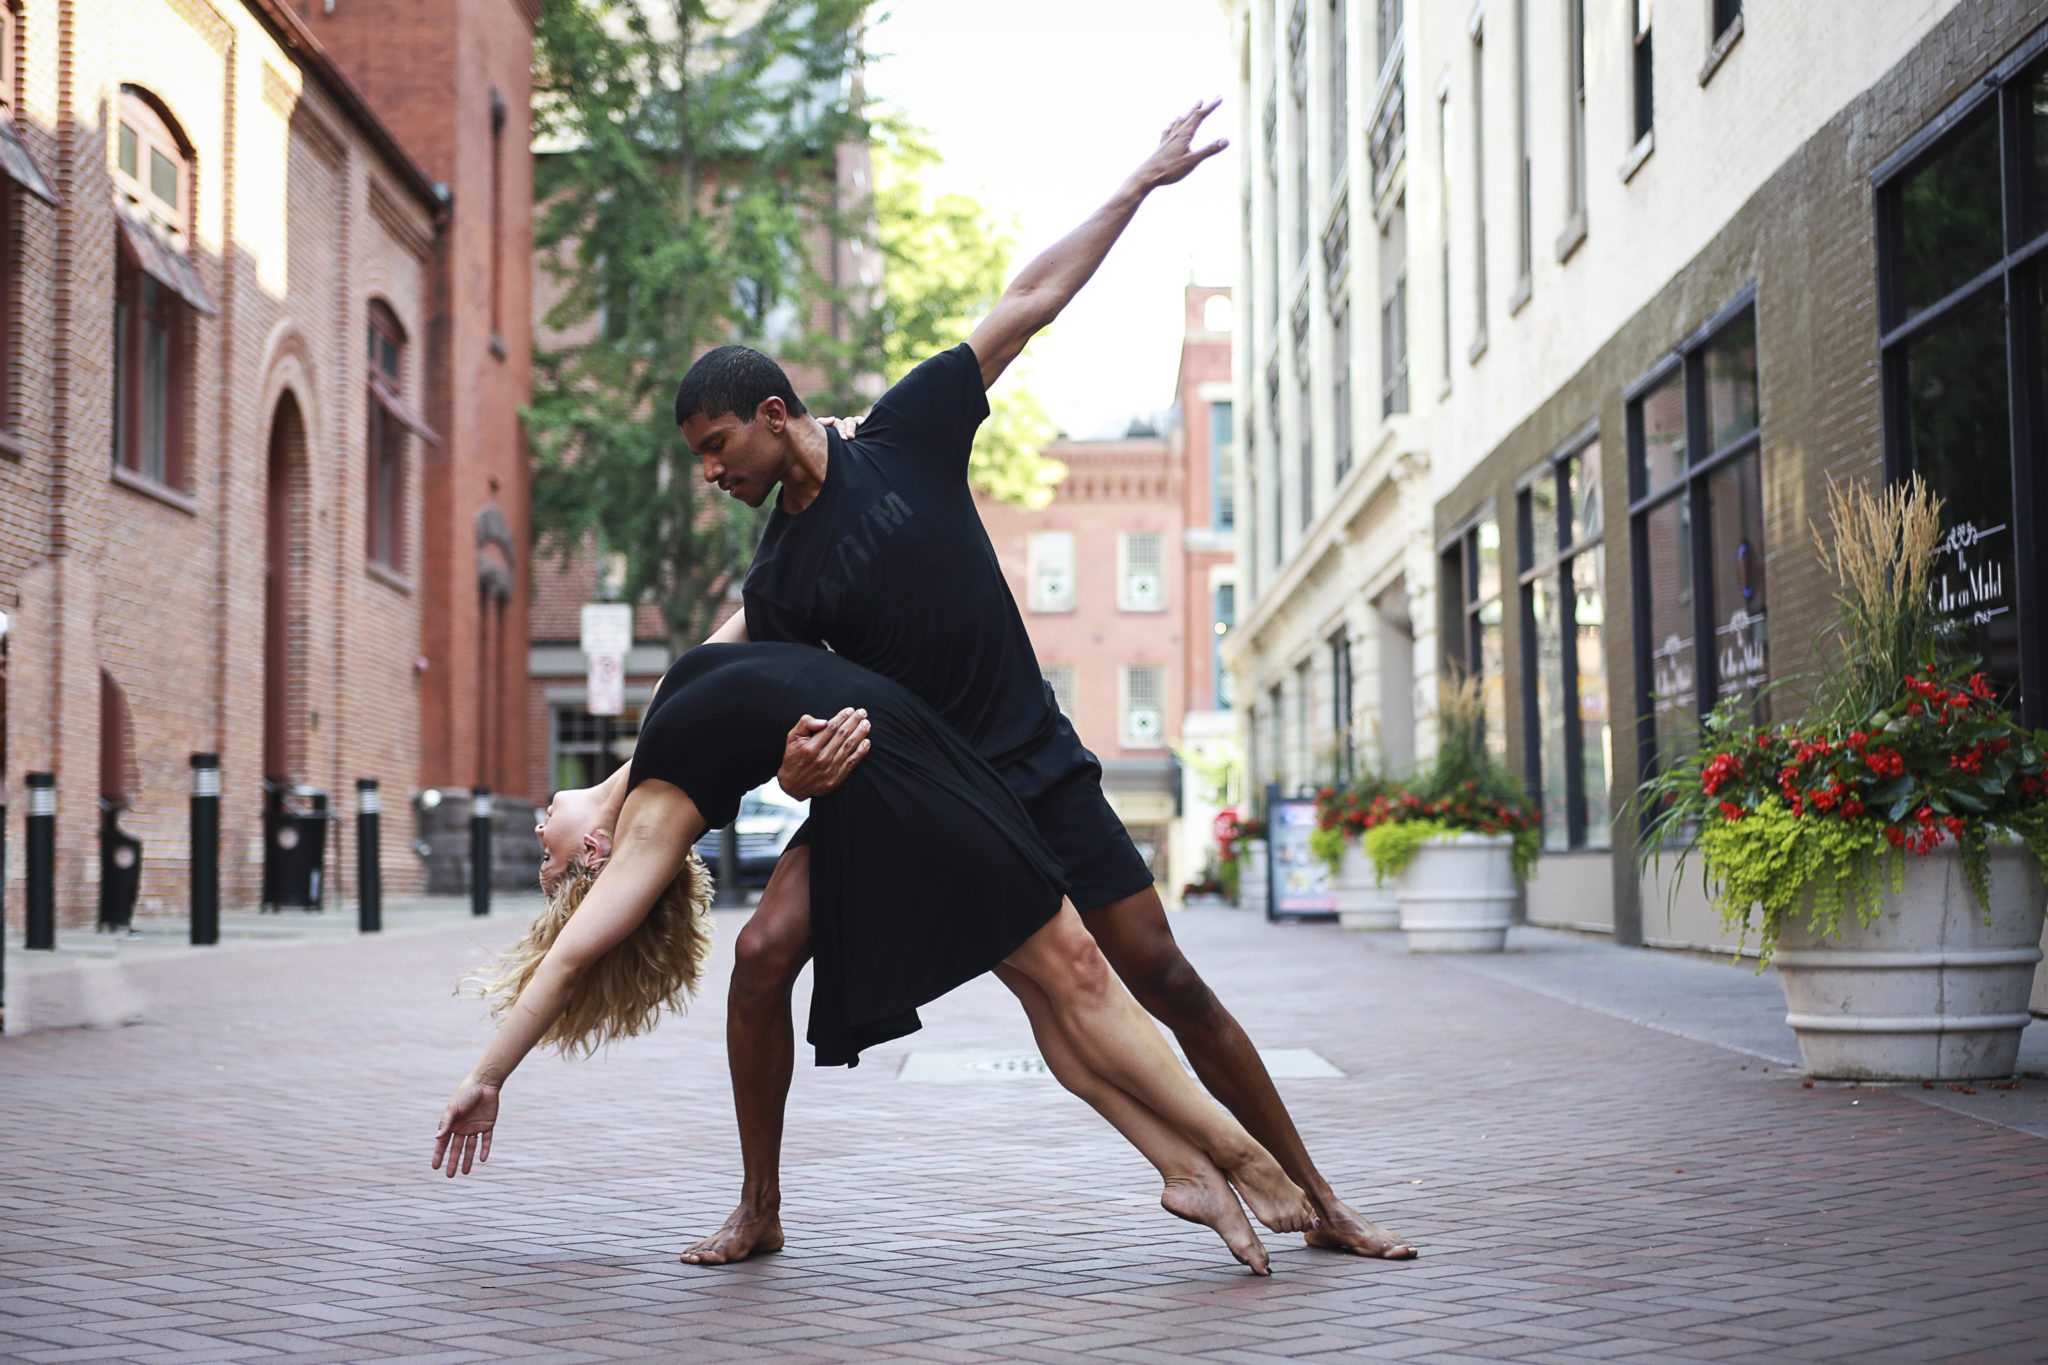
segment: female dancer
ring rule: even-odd
[[[1313,1207],[1262,1146],[1192,1083],[1064,900],[1061,874],[1010,789],[923,703],[899,686],[821,649],[779,644],[709,644],[688,652],[672,667],[644,724],[616,819],[604,788],[558,795],[540,829],[549,906],[485,990],[503,1021],[481,1060],[458,1087],[437,1128],[433,1166],[452,1176],[488,1156],[502,1083],[537,1043],[581,1051],[646,1030],[696,984],[707,945],[708,875],[689,850],[705,830],[732,820],[743,794],[774,775],[795,717],[863,707],[875,747],[844,784],[812,805],[813,996],[808,1032],[820,1065],[856,1064],[860,1050],[918,1029],[916,1007],[993,968],[1025,999],[1054,1072],[1114,1123],[1165,1176],[1164,1208],[1214,1229],[1238,1259],[1263,1276],[1269,1259],[1238,1205],[1239,1194],[1269,1229],[1299,1231],[1315,1224]]]

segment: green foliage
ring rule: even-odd
[[[891,383],[928,357],[963,342],[992,309],[1007,283],[1015,242],[1014,225],[1001,223],[976,198],[956,191],[933,191],[926,178],[939,158],[914,130],[893,122],[873,156],[877,241],[884,262],[880,303],[861,322],[867,350],[880,354],[885,378]],[[970,460],[970,482],[992,497],[1033,509],[1045,506],[1067,470],[1041,453],[1058,432],[1014,366],[990,396],[990,416],[978,432]]]
[[[1782,924],[1804,905],[1810,928],[1823,935],[1834,936],[1845,911],[1867,926],[1879,915],[1887,886],[1896,893],[1903,885],[1903,852],[1889,847],[1878,824],[1865,821],[1810,821],[1794,815],[1777,797],[1766,797],[1740,821],[1717,821],[1701,827],[1698,843],[1706,868],[1709,897],[1725,926],[1740,932],[1745,946],[1753,923],[1759,934],[1762,970],[1773,954]],[[1879,876],[1888,867],[1889,879]]]
[[[1426,843],[1480,832],[1470,825],[1450,820],[1427,818],[1395,820],[1375,825],[1365,831],[1363,846],[1375,869],[1376,879],[1381,886],[1407,867]],[[1540,828],[1533,826],[1513,831],[1485,831],[1491,837],[1511,837],[1511,864],[1518,880],[1526,880],[1531,874],[1541,850]]]
[[[1343,828],[1336,826],[1320,826],[1310,833],[1307,846],[1311,855],[1325,862],[1332,874],[1336,874],[1341,865],[1346,840]]]
[[[726,5],[707,0],[545,0],[536,34],[536,137],[564,149],[535,159],[535,251],[561,291],[545,322],[568,341],[536,351],[534,397],[525,417],[535,453],[533,516],[536,545],[565,557],[589,545],[625,558],[625,596],[657,602],[677,649],[701,639],[759,535],[759,515],[706,489],[672,422],[669,398],[682,370],[703,348],[733,340],[761,343],[771,321],[811,314],[796,301],[840,301],[810,249],[817,233],[845,236],[854,226],[832,171],[836,147],[867,137],[865,119],[844,94],[861,59],[854,37],[865,0],[771,0],[748,29],[734,28]],[[786,360],[821,363],[829,376],[825,401],[851,411],[861,358],[801,332],[779,349]]]

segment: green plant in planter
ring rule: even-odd
[[[1484,701],[1478,678],[1454,673],[1442,687],[1439,718],[1440,739],[1436,760],[1424,774],[1406,787],[1388,784],[1364,805],[1357,819],[1366,852],[1382,885],[1409,865],[1426,843],[1465,834],[1508,835],[1513,839],[1512,861],[1518,879],[1531,874],[1542,845],[1539,812],[1515,778],[1494,759],[1484,742]]]
[[[1375,800],[1393,790],[1393,785],[1379,773],[1368,772],[1343,785],[1322,787],[1317,794],[1316,828],[1311,834],[1307,845],[1311,854],[1325,862],[1334,875],[1340,870],[1345,843],[1360,840],[1366,827],[1366,818]]]
[[[1988,912],[1991,844],[2017,838],[2048,867],[2048,735],[2023,731],[2004,710],[1985,674],[1951,657],[1928,589],[1940,541],[1940,501],[1916,478],[1884,492],[1830,486],[1831,539],[1813,536],[1838,576],[1841,625],[1833,666],[1808,718],[1771,727],[1759,724],[1748,702],[1732,699],[1705,719],[1698,744],[1641,786],[1635,801],[1646,832],[1638,854],[1645,866],[1675,844],[1679,865],[1697,849],[1709,899],[1728,928],[1759,937],[1762,965],[1768,965],[1786,919],[1806,907],[1810,928],[1832,937],[1847,913],[1866,925],[1878,917],[1886,891],[1902,890],[1904,861],[1955,842],[1973,894]]]

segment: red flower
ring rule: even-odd
[[[1960,838],[1964,831],[1965,823],[1961,817],[1952,814],[1943,818],[1942,823],[1948,830],[1951,835]]]
[[[1732,802],[1724,801],[1719,804],[1719,810],[1726,821],[1731,822],[1739,821],[1746,813],[1742,807]]]
[[[1886,827],[1885,836],[1894,847],[1902,846],[1905,841],[1905,834],[1898,826]]]

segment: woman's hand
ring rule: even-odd
[[[457,1174],[458,1162],[462,1173],[470,1174],[473,1162],[487,1161],[499,1106],[499,1087],[467,1077],[458,1087],[444,1112],[437,1129],[432,1166],[442,1170],[445,1156],[445,1174],[451,1179]]]

